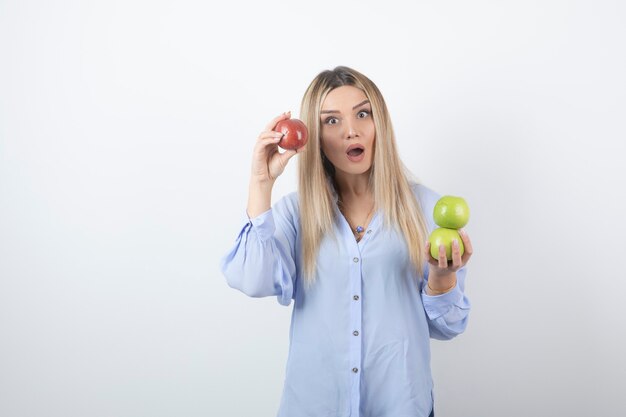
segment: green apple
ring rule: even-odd
[[[439,259],[439,247],[442,243],[445,246],[447,259],[452,261],[452,242],[455,238],[458,242],[461,256],[464,252],[464,247],[463,242],[457,230],[446,228],[438,228],[433,230],[429,237],[431,256],[435,259]]]
[[[440,198],[434,206],[433,215],[434,220],[437,225],[443,228],[454,229],[459,229],[463,227],[468,223],[470,214],[468,205],[464,199],[460,197],[446,195]]]

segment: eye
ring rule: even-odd
[[[329,117],[325,119],[324,123],[329,125],[333,125],[338,123],[338,119],[334,117]]]
[[[364,118],[370,115],[370,111],[366,110],[362,110],[357,113],[357,118]]]

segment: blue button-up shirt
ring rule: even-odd
[[[335,204],[336,215],[335,236],[324,236],[320,246],[315,272],[317,282],[309,289],[305,289],[302,274],[301,246],[299,240],[299,201],[295,192],[282,198],[269,210],[252,219],[246,219],[232,250],[222,259],[222,270],[229,285],[252,297],[276,296],[280,304],[287,306],[294,300],[290,330],[290,344],[283,390],[278,417],[427,417],[433,408],[433,385],[430,367],[430,338],[445,340],[462,333],[466,327],[470,305],[464,293],[465,267],[457,271],[457,286],[444,295],[430,296],[425,293],[426,281],[419,281],[411,265],[408,250],[403,237],[397,230],[383,227],[383,214],[379,211],[375,213],[361,240],[357,242],[349,225]],[[425,186],[413,184],[412,188],[426,217],[430,232],[435,226],[432,218],[433,208],[439,196]],[[428,280],[428,264],[423,272]]]

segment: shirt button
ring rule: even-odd
[[[358,336],[359,334],[359,332],[355,330],[353,333],[354,336]]]
[[[367,232],[369,235],[372,231],[373,230],[368,230]]]
[[[359,258],[358,257],[354,257],[353,260],[355,263],[359,262]]]
[[[357,369],[356,367],[351,370],[355,373],[359,372],[358,371],[358,367]]]
[[[353,298],[355,301],[359,300],[359,296],[358,295],[354,295]]]

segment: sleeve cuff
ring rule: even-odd
[[[253,218],[249,217],[246,210],[246,216],[247,222],[253,226],[252,228],[256,233],[260,241],[264,242],[270,239],[274,235],[275,231],[275,226],[274,219],[272,214],[272,210],[270,207],[266,212],[262,213],[257,216]]]
[[[453,289],[446,293],[438,295],[428,295],[426,292],[426,288],[427,284],[425,283],[422,289],[422,296],[424,307],[430,319],[435,319],[447,313],[454,306],[461,307],[461,303],[463,298],[463,293],[460,288],[457,279],[457,283]]]

